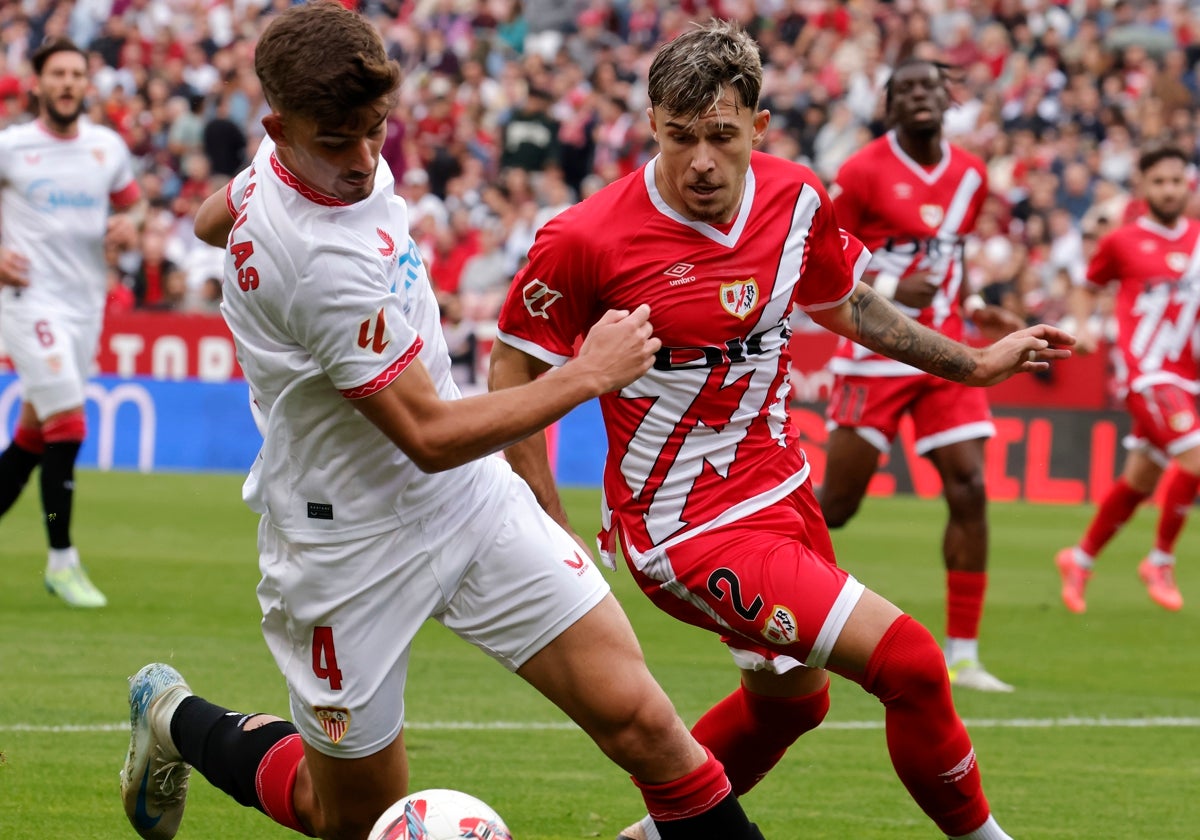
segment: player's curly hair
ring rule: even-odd
[[[343,126],[362,108],[388,96],[397,97],[401,74],[400,66],[388,57],[380,35],[371,23],[334,0],[314,0],[310,3],[291,7],[273,19],[260,37],[255,50],[255,69],[268,102],[277,112],[308,117],[323,126]]]
[[[757,43],[736,22],[714,20],[707,25],[691,29],[660,48],[649,69],[648,96],[652,105],[672,114],[697,118],[713,107],[720,99],[726,87],[732,86],[743,105],[757,112],[763,77],[761,56]]]
[[[1148,141],[1141,147],[1137,163],[1137,171],[1145,172],[1160,162],[1172,158],[1180,160],[1185,166],[1191,163],[1191,159],[1183,149],[1172,140],[1168,139],[1157,139]]]

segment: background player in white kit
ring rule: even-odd
[[[54,39],[41,46],[31,57],[39,103],[37,120],[0,131],[0,334],[21,382],[24,400],[10,446],[0,456],[0,516],[14,504],[34,469],[40,464],[40,487],[50,552],[44,578],[46,588],[75,607],[102,607],[107,600],[88,578],[70,537],[75,462],[86,433],[84,388],[101,330],[106,294],[105,241],[128,247],[137,236],[133,213],[109,213],[133,208],[140,200],[128,150],[117,133],[81,118],[88,82],[85,53],[67,39]]]
[[[434,294],[409,238],[403,203],[393,199],[391,177],[376,177],[388,113],[394,103],[400,73],[370,23],[338,4],[319,0],[276,16],[257,43],[255,65],[272,112],[262,121],[275,144],[231,190],[234,216],[196,232],[227,244],[223,307],[264,433],[264,444],[243,490],[248,503],[262,514],[259,541],[264,636],[287,680],[295,725],[265,715],[238,715],[194,695],[169,665],[147,665],[130,682],[132,742],[121,785],[127,816],[143,838],[172,838],[181,822],[189,763],[223,791],[293,830],[322,837],[361,840],[381,811],[407,791],[408,772],[402,729],[408,647],[425,618],[434,617],[535,686],[572,717],[613,760],[632,774],[664,838],[762,838],[745,817],[720,764],[691,737],[646,668],[632,630],[600,574],[501,459],[483,457],[547,424],[584,400],[627,384],[646,370],[657,348],[645,307],[603,315],[571,365],[527,389],[463,399],[452,382]]]
[[[1014,333],[986,349],[971,349],[912,321],[852,276],[851,259],[862,247],[839,229],[828,197],[813,172],[788,160],[752,151],[768,130],[770,113],[758,109],[762,70],[758,47],[738,26],[717,21],[686,32],[659,50],[648,72],[649,123],[661,152],[645,166],[550,220],[541,230],[502,310],[489,384],[498,389],[523,386],[573,357],[575,340],[607,309],[647,300],[655,313],[655,334],[664,343],[650,371],[632,385],[600,398],[609,444],[604,476],[607,551],[619,544],[641,589],[664,612],[720,635],[740,670],[740,686],[703,715],[692,731],[723,762],[736,793],[752,789],[802,733],[820,724],[829,706],[827,666],[875,695],[885,706],[888,747],[894,768],[916,802],[948,836],[998,840],[1008,837],[992,817],[968,734],[955,710],[940,647],[925,628],[837,566],[827,528],[812,493],[807,460],[788,417],[788,318],[802,308],[820,325],[941,376],[981,386],[1066,356],[1071,337],[1045,325]],[[541,437],[508,448],[510,462],[566,526]],[[643,822],[622,833],[640,839],[654,830]]]

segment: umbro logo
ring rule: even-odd
[[[669,282],[669,286],[676,286],[688,284],[693,282],[697,279],[692,273],[695,267],[693,264],[684,263],[680,262],[673,265],[662,273],[666,276],[672,278]]]

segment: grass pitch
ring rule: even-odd
[[[0,561],[6,577],[0,598],[0,839],[37,840],[67,836],[103,840],[134,837],[118,802],[118,773],[127,744],[126,676],[148,661],[164,659],[178,666],[197,692],[240,710],[288,714],[284,686],[258,632],[255,518],[239,501],[240,476],[81,473],[74,534],[93,578],[111,599],[108,609],[74,612],[44,593],[41,582],[45,551],[34,486],[0,524]],[[1148,601],[1134,569],[1152,539],[1155,511],[1144,509],[1099,561],[1086,616],[1069,615],[1059,602],[1052,553],[1078,536],[1092,508],[995,505],[992,509],[992,575],[981,650],[990,669],[1018,687],[1013,695],[958,694],[958,705],[971,730],[996,815],[1016,838],[1197,838],[1200,827],[1200,543],[1193,525],[1180,542],[1179,580],[1189,606],[1171,615]],[[407,699],[413,788],[454,787],[473,792],[499,809],[519,840],[610,838],[642,809],[628,778],[531,688],[434,624],[417,641]],[[805,737],[744,801],[770,840],[934,838],[939,835],[907,796],[887,762],[880,706],[857,687],[837,679],[827,725]],[[873,499],[836,539],[841,563],[941,634],[943,588],[939,549],[944,509],[939,501]],[[643,643],[651,667],[689,722],[734,687],[735,670],[716,639],[656,613],[623,573],[609,576]],[[294,836],[195,778],[180,839],[253,840]],[[595,531],[597,494],[571,490],[568,501],[581,534]]]

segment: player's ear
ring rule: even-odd
[[[287,141],[283,117],[276,112],[272,111],[263,117],[261,122],[267,134],[276,145],[285,147],[289,145]]]
[[[766,135],[770,120],[770,112],[764,109],[756,112],[753,122],[753,131],[752,144],[756,147],[760,145]]]
[[[647,107],[646,114],[649,120],[652,136],[655,142],[658,142],[656,121],[653,107]]]

